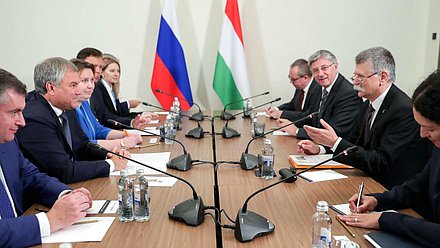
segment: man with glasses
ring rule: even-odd
[[[343,137],[347,137],[350,133],[354,125],[354,121],[357,117],[359,111],[359,107],[362,102],[361,98],[357,96],[356,91],[353,90],[352,84],[346,80],[344,76],[338,73],[338,63],[336,57],[330,52],[326,50],[319,50],[310,56],[308,63],[313,74],[315,81],[321,86],[319,99],[311,109],[318,112],[312,119],[306,121],[305,124],[317,127],[322,127],[320,120],[324,119],[329,122],[339,136]],[[292,125],[282,130],[301,139],[308,139],[309,137],[305,130]],[[290,121],[281,118],[278,122],[279,127],[288,124]]]
[[[313,78],[307,61],[303,59],[299,59],[291,64],[288,77],[291,83],[296,89],[293,97],[291,101],[283,104],[278,107],[268,107],[266,110],[266,114],[275,119],[283,118],[292,121],[299,119],[314,111],[312,107],[316,105],[320,98],[320,87]]]
[[[358,54],[355,59],[356,65],[353,77],[354,89],[358,92],[358,96],[368,99],[361,106],[359,116],[356,121],[356,125],[351,135],[345,138],[335,132],[331,124],[322,120],[323,129],[306,126],[304,128],[314,142],[328,147],[327,151],[331,150],[336,154],[353,145],[359,146],[358,151],[347,157],[342,157],[334,160],[342,163],[351,165],[363,171],[389,189],[394,185],[398,185],[411,178],[422,170],[428,160],[431,146],[426,139],[421,139],[418,132],[419,126],[413,116],[411,102],[408,96],[395,85],[395,64],[392,54],[383,47],[373,47]],[[301,141],[299,144],[306,153],[316,154],[320,152],[320,148],[309,141]]]

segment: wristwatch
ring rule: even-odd
[[[125,147],[125,143],[124,143],[123,139],[120,139],[120,144],[121,148],[124,148]]]

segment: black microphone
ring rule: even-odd
[[[181,155],[176,157],[175,158],[170,160],[166,165],[168,168],[175,169],[181,171],[186,171],[192,168],[192,160],[190,155],[186,150],[184,145],[179,141],[175,139],[167,137],[163,135],[159,135],[149,131],[135,128],[131,128],[145,133],[146,133],[150,134],[154,136],[158,136],[166,139],[174,141],[179,144],[182,148],[184,154]],[[131,126],[129,126],[111,119],[108,119],[107,122],[117,127],[127,128]]]
[[[164,94],[169,96],[179,98],[177,99],[182,100],[188,102],[188,103],[196,105],[198,109],[198,112],[194,114],[190,117],[190,120],[202,121],[204,120],[204,116],[202,111],[201,110],[200,106],[196,103],[192,101],[190,101],[186,99],[179,97],[176,95],[171,94],[163,91],[159,89],[154,90],[159,93]]]
[[[251,211],[248,211],[247,208],[248,201],[257,194],[277,185],[303,173],[310,170],[315,168],[331,160],[341,156],[346,156],[358,150],[358,146],[353,146],[330,158],[302,171],[294,174],[279,181],[269,185],[255,192],[248,197],[245,202],[242,208],[238,211],[237,216],[235,222],[235,230],[234,235],[237,240],[241,242],[245,242],[250,241],[257,237],[269,234],[273,232],[275,228],[275,226],[272,222],[260,215]]]
[[[222,137],[227,139],[235,137],[239,137],[241,134],[236,130],[232,128],[228,127],[229,120],[233,119],[234,118],[229,118],[231,119],[228,119],[222,131]],[[252,108],[240,112],[232,115],[230,116],[234,117],[248,111],[251,111],[258,108],[268,104],[270,104],[274,102],[280,101],[282,99],[279,97],[271,101],[264,103]]]
[[[176,220],[181,221],[191,226],[197,226],[204,222],[204,205],[201,197],[197,195],[197,194],[194,188],[189,182],[184,179],[164,171],[158,169],[130,158],[104,148],[99,145],[89,141],[88,146],[97,149],[107,152],[133,162],[141,165],[174,178],[187,184],[191,189],[193,193],[193,198],[185,201],[175,206],[168,212],[169,218]]]
[[[222,120],[226,120],[235,119],[235,115],[233,115],[230,113],[226,112],[227,105],[228,106],[232,104],[244,101],[257,97],[269,94],[269,92],[264,92],[264,93],[246,98],[234,101],[229,103],[225,105],[223,111],[222,111],[220,116]]]
[[[297,176],[293,175],[296,173],[296,168],[291,166],[290,168],[283,168],[279,170],[279,173],[281,177],[281,179],[288,178],[290,178],[284,181],[287,183],[291,183],[297,180]]]
[[[187,132],[185,135],[187,137],[193,138],[200,139],[204,137],[204,131],[202,127],[200,125],[199,121],[197,121],[198,125],[199,126],[195,128],[188,131]],[[154,105],[146,102],[142,102],[143,105],[159,109],[173,113],[181,115],[190,119],[193,118],[190,116],[182,113],[174,112],[176,111],[166,110],[166,109],[159,106]]]
[[[277,128],[262,134],[262,135],[252,138],[248,143],[244,152],[242,153],[240,161],[241,168],[245,170],[251,170],[255,168],[258,164],[258,160],[257,156],[250,154],[248,154],[249,147],[252,142],[256,139],[263,137],[276,131],[303,121],[310,118],[310,119],[314,117],[313,116],[318,114],[318,112],[314,112],[306,116],[295,121]]]

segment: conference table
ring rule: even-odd
[[[324,200],[331,204],[341,204],[356,193],[361,182],[365,184],[364,193],[381,192],[385,190],[381,185],[357,169],[342,169],[336,171],[349,177],[343,179],[311,183],[301,178],[293,183],[282,183],[257,195],[249,201],[248,209],[263,216],[275,224],[274,232],[245,243],[238,242],[234,236],[234,230],[222,229],[222,247],[311,247],[312,216],[316,211],[317,201]],[[214,219],[209,214],[205,215],[204,221],[201,225],[194,227],[168,218],[168,211],[174,206],[192,197],[191,189],[184,183],[178,181],[172,188],[150,187],[151,206],[151,220],[142,223],[134,222],[126,223],[118,222],[117,214],[103,214],[91,216],[112,216],[116,218],[101,242],[93,242],[73,243],[73,247],[216,247],[216,227]],[[279,175],[270,180],[256,177],[254,171],[241,169],[238,164],[222,163],[218,165],[218,186],[221,208],[231,219],[235,220],[237,213],[248,196],[254,192],[280,179]],[[225,139],[216,134],[216,153],[217,161],[239,161],[242,153],[251,137],[252,119],[239,116],[227,124],[241,133],[240,137]],[[206,206],[214,206],[214,168],[211,163],[193,165],[191,170],[185,172],[169,169],[167,171],[188,181],[192,184]],[[197,122],[184,119],[181,131],[177,132],[176,138],[183,143],[193,160],[213,161],[212,139],[210,133],[201,139],[185,138],[185,132],[197,126]],[[71,188],[86,187],[96,200],[117,200],[117,175],[107,178],[100,178],[72,184]],[[288,155],[296,153],[297,139],[290,136],[275,136],[270,134],[265,137],[271,139],[275,154],[275,171],[289,167]],[[362,247],[373,247],[363,236],[370,230],[350,227],[356,238],[352,237],[335,218],[336,214],[333,210],[328,209],[333,221],[332,228],[332,236],[344,235]],[[141,149],[129,149],[131,153],[171,151],[171,159],[182,154],[182,148],[176,143],[170,145],[162,144]],[[250,145],[249,154],[260,154],[265,140],[261,138],[256,140]],[[276,121],[264,116],[258,116],[258,121],[266,123],[266,131],[276,127]],[[225,121],[214,118],[215,133],[221,133]],[[200,123],[206,133],[211,131],[211,121],[206,119]],[[35,208],[43,208],[36,204],[29,209],[26,214],[36,213]],[[223,213],[221,219],[222,224],[232,224]],[[204,111],[205,115],[220,115],[219,111]],[[36,247],[58,247],[59,244],[44,244]],[[412,215],[418,215],[413,211],[409,209],[402,211]],[[144,136],[144,142],[147,143],[151,136]],[[205,211],[214,215],[214,210],[209,209]],[[161,122],[165,119],[161,116]]]

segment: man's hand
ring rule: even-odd
[[[138,107],[141,102],[142,101],[135,99],[130,100],[128,101],[130,106],[130,108],[134,108]]]
[[[311,139],[316,143],[331,147],[334,145],[338,138],[338,137],[333,128],[326,122],[322,119],[321,118],[320,122],[324,129],[317,128],[306,125],[305,124],[304,128]]]
[[[278,108],[274,107],[267,107],[265,111],[268,116],[275,119],[279,119],[281,117],[282,111],[281,112]]]
[[[138,114],[135,119],[132,120],[131,126],[138,129],[141,129],[144,130],[151,118],[143,114]]]
[[[294,125],[293,124],[287,127],[282,128],[281,131],[287,132],[288,134],[292,136],[296,136],[296,135],[298,128]],[[287,125],[291,123],[293,123],[292,122],[286,119],[278,119],[277,122],[277,126],[279,127]]]
[[[309,140],[303,140],[299,142],[298,143],[298,150],[296,150],[300,153],[303,153],[309,155],[315,155],[320,153],[320,149],[318,145],[313,142]]]
[[[91,194],[87,189],[83,188],[77,188],[79,189],[75,189],[69,193],[81,192],[82,193],[88,198],[89,202],[89,208],[93,207],[92,206],[92,198]]]
[[[110,158],[113,162],[115,166],[114,171],[119,171],[125,169],[127,166],[128,161],[125,159],[121,157],[114,155],[115,156],[111,156]],[[130,159],[130,153],[124,149],[121,149],[119,150],[115,147],[112,151],[126,157],[129,157]]]

